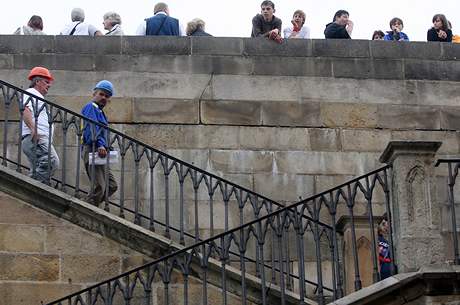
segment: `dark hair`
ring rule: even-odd
[[[449,22],[447,20],[446,16],[443,14],[437,14],[433,16],[432,20],[433,24],[437,19],[440,19],[443,24],[442,26],[442,30],[447,31],[448,28],[449,30]]]
[[[43,21],[41,17],[36,15],[33,15],[30,19],[28,23],[28,26],[35,30],[43,30]]]
[[[335,22],[337,18],[343,16],[341,15],[346,15],[350,16],[349,15],[348,11],[344,10],[338,10],[335,14],[333,18],[333,22]]]
[[[268,0],[266,0],[261,3],[261,7],[264,6],[270,6],[274,9],[275,9],[275,5],[272,1]]]
[[[374,31],[374,32],[371,39],[374,40],[374,37],[377,36],[381,37],[382,39],[385,35],[384,32],[380,30],[378,30]]]
[[[392,26],[393,25],[397,22],[401,23],[401,24],[404,28],[404,25],[402,19],[398,18],[399,17],[395,17],[391,19],[389,25],[390,23],[390,30]]]

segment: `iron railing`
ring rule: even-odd
[[[455,187],[457,178],[459,174],[460,163],[460,159],[438,159],[436,163],[436,168],[442,164],[447,164],[447,199],[448,207],[450,211],[450,217],[451,225],[450,227],[453,244],[453,261],[455,265],[460,265],[460,251],[458,239],[458,231],[456,214],[455,197]]]
[[[61,169],[53,179],[59,182],[60,189],[79,197],[84,189],[91,193],[95,187],[80,171],[82,123],[90,124],[93,138],[97,136],[96,125],[106,131],[106,141],[121,153],[121,162],[116,165],[105,163],[116,174],[120,187],[115,195],[117,203],[112,202],[105,196],[104,209],[155,231],[159,232],[185,246],[183,250],[173,253],[144,266],[65,298],[71,304],[111,304],[118,290],[122,295],[121,304],[129,304],[135,290],[142,286],[142,299],[146,301],[151,297],[155,277],[160,277],[165,287],[165,301],[170,295],[169,286],[173,272],[180,272],[183,283],[184,302],[188,300],[188,276],[201,283],[203,304],[207,304],[207,287],[221,287],[222,303],[227,304],[227,266],[239,267],[239,290],[231,292],[242,297],[241,301],[244,305],[248,292],[254,293],[254,286],[246,285],[252,276],[256,276],[255,282],[259,281],[256,299],[267,305],[270,287],[278,289],[280,302],[284,304],[291,293],[297,293],[301,303],[308,297],[317,299],[321,305],[328,299],[337,299],[353,289],[345,286],[346,275],[353,275],[354,290],[362,288],[362,279],[355,224],[355,215],[367,218],[368,243],[371,254],[372,283],[379,280],[375,215],[379,216],[386,212],[391,223],[390,199],[387,166],[285,208],[279,203],[160,151],[111,128],[106,127],[53,103],[40,99],[44,104],[39,111],[46,111],[50,127],[54,127],[54,144],[61,160]],[[25,104],[34,102],[21,89],[0,81],[3,99],[3,145],[2,166],[14,166],[19,173],[24,165],[21,150],[21,129]],[[213,261],[217,259],[222,279],[220,283],[206,277]],[[352,237],[347,241],[338,224],[343,215],[351,219],[348,229]],[[350,246],[350,263],[345,262],[344,243]],[[390,245],[393,244],[390,231]]]
[[[322,209],[326,209],[329,213],[331,223],[336,223],[335,218],[339,206],[345,204],[352,218],[359,191],[363,193],[369,204],[378,184],[384,188],[385,198],[385,208],[391,220],[387,174],[390,167],[386,166],[382,168],[299,202],[285,207],[278,207],[276,211],[249,222],[243,225],[165,256],[145,265],[50,303],[47,305],[128,304],[172,304],[179,303],[188,304],[193,297],[193,302],[201,304],[247,304],[251,302],[263,304],[306,304],[311,297],[306,279],[308,272],[307,253],[309,249],[307,243],[307,235],[311,234],[314,238],[313,250],[318,258],[315,265],[317,281],[315,297],[319,304],[323,304],[328,300],[340,298],[343,294],[343,269],[342,258],[338,250],[341,242],[335,225],[322,227],[319,220]],[[259,259],[259,281],[247,274],[248,263],[244,258],[247,254],[249,247],[254,240],[257,246],[256,251],[260,257],[274,246],[278,251],[277,267],[281,271],[274,275]],[[360,289],[359,257],[355,243],[356,236],[353,221],[351,222],[353,266],[348,266],[355,279],[355,289]],[[284,250],[289,240],[294,240],[290,259],[297,262],[294,273],[299,275],[296,281],[292,282],[283,262],[288,261]],[[228,268],[229,252],[232,248],[239,250],[239,272],[236,277]],[[322,268],[329,260],[330,264],[333,291],[329,294],[325,292],[323,280],[325,274]],[[213,259],[217,260],[219,279],[209,275],[214,266]],[[373,273],[378,273],[376,249],[373,253]],[[371,225],[369,229],[375,249],[377,248],[374,230]],[[325,250],[321,244],[323,237],[329,251],[328,255],[321,252]],[[369,222],[373,224],[372,209],[369,209]],[[275,232],[275,240],[270,238],[270,232]],[[199,299],[194,298],[198,293]]]

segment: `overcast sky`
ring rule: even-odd
[[[460,0],[446,0],[441,2],[422,0],[385,1],[367,0],[314,0],[299,1],[295,0],[275,0],[276,15],[283,20],[283,28],[290,25],[292,14],[297,8],[305,11],[307,16],[306,25],[310,27],[312,38],[324,38],[323,32],[326,23],[330,22],[335,12],[339,9],[347,9],[350,14],[350,19],[354,21],[355,27],[352,38],[357,39],[369,39],[374,30],[379,29],[384,31],[389,30],[389,20],[393,17],[401,17],[404,22],[404,32],[408,34],[411,40],[426,41],[426,32],[432,25],[431,20],[433,15],[437,13],[444,13],[452,23],[454,33],[460,34]],[[60,1],[50,1],[24,0],[17,2],[3,0],[0,16],[0,34],[11,34],[17,27],[26,24],[32,14],[40,15],[44,21],[44,30],[47,34],[54,35],[58,34],[65,24],[70,22],[70,13],[73,7],[80,7],[84,9],[86,14],[86,21],[103,30],[102,15],[108,11],[117,11],[121,16],[123,22],[122,26],[126,35],[133,35],[142,20],[153,15],[153,7],[156,1],[125,0],[101,1],[90,0]],[[206,23],[206,30],[214,36],[237,37],[246,37],[250,35],[252,17],[260,11],[260,0],[232,0],[228,1],[214,0],[168,0],[171,16],[178,18],[185,27],[185,23],[196,17],[202,18]]]

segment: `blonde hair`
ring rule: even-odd
[[[305,23],[306,19],[306,15],[304,11],[300,10],[296,10],[293,15],[293,17],[298,14],[299,15],[301,16],[303,20],[302,25]]]
[[[205,26],[205,22],[202,19],[196,18],[187,23],[186,31],[186,35],[188,36],[192,35],[195,31],[199,29],[204,30]]]

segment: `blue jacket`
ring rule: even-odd
[[[398,40],[400,39],[395,39],[393,31],[388,31],[386,35],[384,36],[384,40],[389,41]],[[401,32],[399,34],[403,41],[409,41],[409,39],[407,35],[405,33]]]
[[[92,146],[94,137],[96,140],[96,148],[103,147],[108,148],[106,141],[107,130],[95,124],[94,125],[85,120],[83,130],[83,144]],[[81,113],[84,117],[91,119],[100,123],[108,127],[108,122],[104,112],[99,107],[96,103],[91,101],[84,106]],[[93,136],[92,132],[95,132],[95,135]],[[94,127],[93,129],[92,124]]]
[[[179,21],[176,19],[171,17],[164,14],[157,14],[152,17],[146,19],[146,35],[155,36],[155,35],[160,36],[180,36],[179,27]]]

